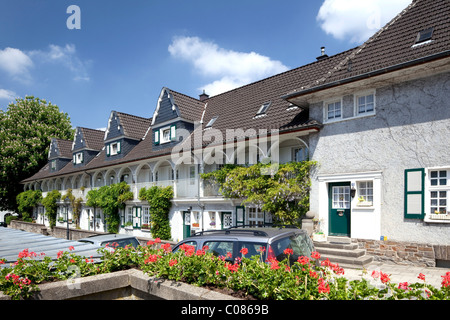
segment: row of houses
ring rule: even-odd
[[[155,111],[145,118],[118,111],[111,111],[105,131],[77,127],[73,141],[52,139],[47,165],[34,175],[22,181],[25,190],[42,190],[44,196],[51,190],[73,190],[74,196],[83,198],[80,228],[88,230],[105,231],[103,213],[86,205],[86,194],[90,189],[125,181],[134,193],[134,199],[127,202],[123,211],[121,233],[129,232],[142,237],[149,236],[147,227],[150,219],[148,203],[138,200],[139,189],[155,185],[173,187],[174,195],[170,218],[172,241],[181,240],[196,231],[223,228],[239,224],[260,224],[273,221],[271,215],[255,206],[243,206],[241,200],[223,198],[217,185],[201,180],[200,174],[218,169],[225,163],[250,164],[263,161],[275,164],[310,159],[319,163],[311,175],[310,209],[324,234],[359,239],[388,239],[446,245],[450,243],[450,5],[448,0],[415,0],[390,22],[359,47],[328,57],[324,52],[313,63],[210,97],[204,93],[194,98],[165,87],[161,90]],[[61,199],[60,208],[61,222],[64,226],[71,213],[69,207]],[[35,213],[36,222],[45,224],[44,207],[38,206]]]

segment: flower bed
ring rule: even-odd
[[[436,288],[426,283],[424,275],[420,274],[416,283],[391,283],[389,275],[380,271],[372,273],[372,277],[380,279],[382,286],[377,288],[364,279],[348,281],[344,276],[345,270],[327,259],[319,263],[320,255],[315,251],[311,257],[301,257],[291,265],[288,258],[282,261],[274,260],[262,261],[263,251],[259,256],[247,257],[248,253],[245,248],[241,252],[242,258],[230,262],[228,256],[213,256],[206,247],[196,251],[193,246],[183,245],[176,253],[172,252],[170,244],[163,244],[157,239],[144,246],[120,248],[114,245],[100,250],[103,255],[102,261],[96,264],[91,258],[81,257],[71,253],[72,247],[67,251],[59,253],[57,259],[53,261],[43,253],[37,254],[26,249],[20,253],[16,264],[0,269],[0,290],[14,299],[27,299],[38,289],[37,285],[41,283],[105,273],[137,267],[149,275],[188,283],[193,285],[212,287],[237,292],[241,295],[258,299],[307,299],[348,300],[371,299],[423,299],[450,300],[450,272],[444,274],[441,288]],[[286,249],[285,254],[289,257],[292,253],[291,249]],[[39,255],[41,259],[35,259]]]

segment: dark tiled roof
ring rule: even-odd
[[[300,90],[310,91],[322,86],[349,80],[362,75],[395,67],[401,68],[408,63],[422,63],[423,59],[432,58],[436,55],[450,50],[450,0],[415,0],[406,8],[368,40],[341,61],[324,76],[309,84]],[[418,45],[414,45],[419,32],[430,27],[434,28],[432,41]]]
[[[199,100],[183,94],[170,89],[168,89],[173,96],[174,102],[180,110],[181,116],[184,119],[192,121],[200,121],[202,114],[204,109],[205,103],[200,101]]]
[[[81,127],[80,130],[82,131],[83,137],[85,141],[86,147],[87,149],[96,150],[100,150],[103,148],[104,144],[104,139],[105,131],[98,130],[87,128]]]
[[[288,110],[291,104],[282,98],[283,95],[293,90],[303,86],[320,77],[352,51],[352,50],[344,52],[274,76],[265,79],[212,97],[205,101],[208,103],[204,118],[204,125],[206,125],[211,118],[218,116],[212,128],[218,129],[224,132],[228,129],[236,129],[240,128],[244,130],[253,129],[280,129],[297,128],[303,126],[315,125],[316,123],[309,122],[308,116],[304,114],[299,117],[299,113],[306,112],[299,109]],[[258,111],[263,104],[270,101],[270,106],[265,115],[261,116],[256,116]]]
[[[117,117],[118,115],[120,123],[123,127],[125,137],[128,137],[139,140],[143,138],[143,137],[147,131],[151,124],[151,118],[145,118],[136,116],[121,112],[117,112]]]
[[[59,152],[58,158],[67,158],[72,159],[72,145],[73,141],[54,138],[54,139],[51,140],[54,141],[57,145]]]

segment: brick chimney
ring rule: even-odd
[[[203,93],[199,95],[199,100],[202,101],[203,101],[209,98],[209,95],[206,94],[204,90],[203,89]]]

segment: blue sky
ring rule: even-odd
[[[0,2],[0,109],[6,110],[8,104],[16,98],[31,95],[50,101],[69,114],[73,127],[106,128],[111,109],[144,117],[152,117],[161,89],[166,87],[196,98],[203,90],[212,95],[294,68],[313,62],[320,53],[320,47],[324,45],[329,56],[354,47],[360,44],[407,6],[412,0],[242,0],[236,1],[172,0],[160,1],[152,0],[110,1],[98,0],[72,1],[58,0],[9,0]],[[76,5],[80,10],[79,21],[73,11],[66,12],[69,5]],[[67,20],[71,23],[79,22],[80,29],[68,29]]]

